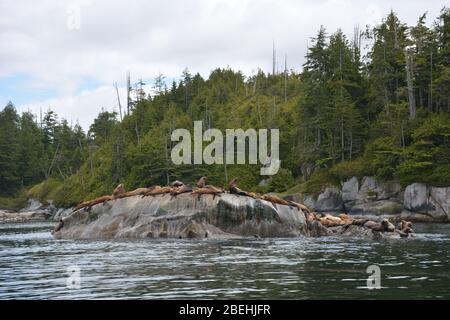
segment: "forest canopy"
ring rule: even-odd
[[[230,178],[238,177],[242,187],[265,192],[283,192],[296,185],[309,192],[314,192],[326,185],[354,176],[374,175],[383,180],[397,180],[404,185],[414,182],[422,182],[438,186],[450,186],[450,10],[444,7],[439,16],[428,25],[426,13],[419,17],[416,24],[409,26],[400,21],[396,13],[390,12],[379,25],[362,31],[357,27],[350,38],[340,30],[329,33],[324,26],[313,37],[300,72],[286,69],[282,72],[265,73],[260,70],[250,77],[228,68],[213,70],[207,79],[184,70],[178,82],[167,84],[163,75],[158,75],[154,82],[154,94],[148,94],[136,85],[125,114],[102,110],[86,133],[79,124],[72,125],[50,110],[38,119],[28,111],[19,115],[12,103],[7,104],[0,113],[0,196],[13,196],[24,189],[42,198],[54,199],[57,205],[70,206],[82,200],[109,193],[117,183],[124,183],[127,189],[154,184],[165,184],[176,179],[191,183],[203,175],[209,176],[209,183],[224,186]],[[205,128],[280,129],[280,148],[281,168],[278,174],[269,179],[259,175],[259,165],[174,165],[170,159],[170,151],[174,144],[169,138],[175,128],[193,129],[193,121],[202,121]]]

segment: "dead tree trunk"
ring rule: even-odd
[[[115,86],[117,97],[119,108],[119,113],[121,121],[123,120],[122,113],[122,108],[121,104],[120,99],[118,88],[117,82],[116,81]]]
[[[412,60],[410,55],[409,55],[406,50],[405,54],[406,66],[407,87],[408,93],[409,109],[409,113],[410,119],[414,119],[416,116],[416,105],[414,92],[412,75],[413,71]]]

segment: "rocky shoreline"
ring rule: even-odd
[[[73,210],[73,208],[56,208],[50,199],[47,204],[43,204],[39,201],[35,199],[28,199],[26,207],[18,211],[0,209],[0,223],[15,223],[35,221],[59,221],[63,217],[68,216]]]
[[[218,195],[185,193],[174,196],[169,193],[148,196],[136,195],[112,199],[73,211],[70,215],[60,220],[53,232],[53,236],[58,239],[101,239],[105,240],[116,239],[166,238],[181,239],[222,239],[246,237],[286,237],[309,236],[353,236],[377,240],[386,239],[414,238],[414,231],[409,227],[395,227],[389,220],[372,221],[368,219],[356,219],[345,214],[338,217],[327,214],[312,213],[305,207],[293,206],[224,192]]]
[[[175,196],[171,193],[148,196],[134,195],[110,200],[90,207],[85,207],[78,210],[57,208],[50,201],[45,205],[34,199],[29,199],[26,207],[18,212],[0,210],[0,223],[36,221],[58,221],[57,227],[54,233],[55,238],[64,239],[83,239],[150,238],[213,238],[260,237],[331,236],[356,236],[372,239],[395,238],[405,237],[400,231],[378,232],[364,225],[356,225],[344,221],[328,225],[328,220],[333,221],[343,214],[352,220],[372,221],[379,224],[384,220],[390,224],[405,220],[416,222],[449,222],[450,188],[439,188],[417,183],[412,184],[403,189],[396,183],[382,183],[371,177],[365,177],[360,181],[354,177],[341,183],[342,188],[330,187],[326,188],[317,196],[301,194],[287,195],[285,199],[304,203],[315,213],[313,221],[308,219],[309,209],[276,203],[264,199],[227,193],[215,194],[203,194],[183,193]]]
[[[386,218],[394,220],[400,220],[404,219],[417,222],[450,222],[450,187],[435,187],[420,183],[414,183],[403,189],[398,182],[381,182],[373,177],[365,177],[359,181],[355,176],[350,179],[341,182],[341,188],[333,187],[325,188],[319,195],[315,196],[299,193],[287,196],[286,198],[296,201],[302,202],[312,210],[317,212],[336,213],[347,213],[353,216],[363,216],[375,218]]]

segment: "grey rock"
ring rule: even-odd
[[[411,211],[418,212],[427,212],[433,209],[428,202],[428,189],[426,184],[420,183],[414,183],[409,185],[405,188],[404,197],[404,208]]]
[[[309,195],[305,195],[303,204],[309,208],[314,211],[317,210],[316,207],[316,199],[314,199],[314,197]],[[294,201],[296,201],[295,199]]]
[[[352,178],[346,181],[342,184],[342,198],[344,202],[348,202],[355,201],[357,198],[358,193],[359,189],[359,183],[357,178],[356,177],[352,177]]]
[[[22,209],[18,212],[26,212],[35,211],[40,209],[44,207],[44,206],[39,200],[33,199],[32,198],[27,200],[27,204],[25,208]]]
[[[57,210],[53,217],[53,220],[58,221],[63,218],[67,217],[68,216],[72,213],[74,208],[72,207],[73,208],[64,209],[66,208],[61,208]]]
[[[432,216],[438,219],[450,220],[450,188],[430,187],[429,195],[429,202],[432,207],[435,209],[429,212]]]
[[[219,198],[212,195],[202,195],[182,194],[174,197],[167,194],[155,196],[143,197],[137,196],[114,200],[92,207],[90,212],[84,209],[79,210],[62,219],[63,227],[53,235],[57,238],[68,239],[91,239],[100,238],[105,239],[128,238],[202,238],[223,238],[247,236],[252,237],[256,235],[262,237],[284,237],[304,235],[308,234],[305,216],[301,210],[288,206],[275,204],[262,200],[258,200],[248,197],[229,194],[222,194]]]
[[[401,185],[397,182],[385,182],[387,183],[382,183],[378,184],[378,191],[377,200],[380,200],[397,199],[401,201],[403,200],[403,197]]]
[[[432,216],[431,215],[422,213],[414,212],[407,210],[403,210],[400,215],[400,220],[405,220],[413,222],[436,222],[436,219]]]
[[[378,200],[380,201],[375,201],[362,203],[354,205],[349,212],[349,214],[354,215],[378,215],[376,216],[387,215],[400,214],[404,208],[400,202],[388,200]]]
[[[431,187],[421,183],[416,183],[409,185],[405,188],[404,197],[404,207],[406,211],[417,213],[428,216],[435,221],[448,221],[450,218],[450,188]]]
[[[324,190],[318,197],[313,207],[315,211],[322,212],[343,212],[344,208],[343,201],[341,193],[338,189],[333,187],[329,187]]]
[[[354,225],[347,226],[340,226],[328,228],[332,235],[341,236],[355,237],[359,238],[363,238],[371,240],[397,239],[401,238],[399,234],[395,232],[377,232],[365,227]]]
[[[363,178],[361,186],[357,196],[356,197],[357,200],[356,203],[361,203],[380,200],[402,200],[401,193],[401,187],[399,183],[395,182],[380,182],[374,177],[367,176]]]

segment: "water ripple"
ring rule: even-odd
[[[450,255],[449,228],[439,224],[436,234],[426,225],[426,233],[418,236],[416,241],[367,241],[351,238],[342,239],[334,237],[322,238],[268,239],[196,240],[191,241],[179,240],[91,241],[54,240],[50,233],[53,223],[34,223],[0,224],[0,299],[127,299],[142,298],[149,299],[232,298],[236,299],[271,298],[305,299],[316,298],[332,299],[377,298],[450,298]],[[367,267],[374,264],[381,267],[381,290],[371,290],[367,289]],[[68,274],[67,268],[71,266],[78,266],[80,271],[80,286],[77,290],[67,287]]]

